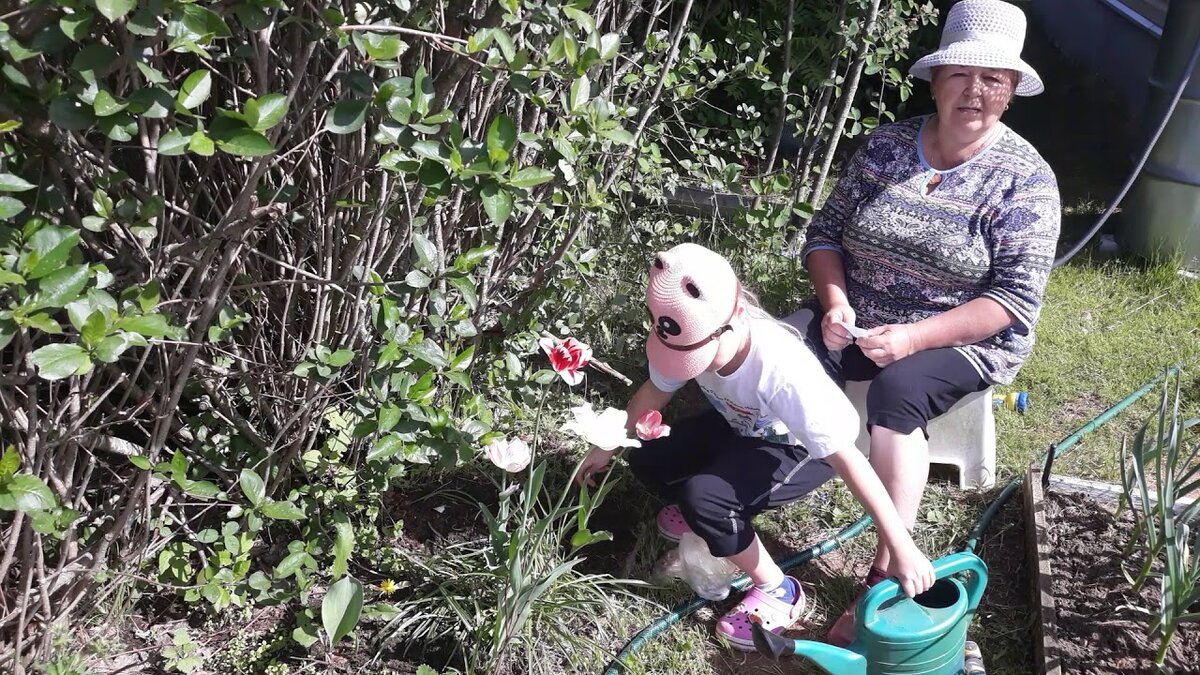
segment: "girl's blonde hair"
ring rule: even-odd
[[[744,308],[747,315],[753,318],[770,320],[776,323],[803,342],[805,342],[805,338],[798,328],[774,316],[763,308],[757,295],[752,291],[742,286],[740,290],[739,304]]]

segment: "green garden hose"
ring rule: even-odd
[[[645,627],[626,643],[607,666],[604,675],[617,675],[624,670],[626,659],[652,639],[708,603],[705,599],[696,596],[678,604],[668,613]],[[1052,460],[1072,448],[1087,434],[1095,430],[1150,391],[1162,380],[1179,372],[1179,366],[1171,366],[1141,387],[1095,417],[1048,450],[1039,461]],[[871,522],[870,517],[865,515],[841,530],[834,536],[812,547],[796,553],[778,562],[780,568],[786,571],[826,555],[863,531]],[[997,513],[1018,490],[1022,482],[1022,476],[1018,475],[1012,479],[986,509],[969,532],[962,550],[974,552],[979,539]],[[731,583],[731,590],[740,592],[750,585],[749,576],[741,575]]]

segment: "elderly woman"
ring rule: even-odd
[[[876,128],[811,223],[802,255],[815,289],[816,299],[788,320],[801,328],[835,380],[870,381],[866,422],[870,435],[870,460],[909,529],[914,526],[929,470],[926,424],[969,393],[1011,382],[1034,345],[1034,331],[1060,227],[1060,199],[1053,171],[1031,145],[999,120],[1014,96],[1032,96],[1044,91],[1038,74],[1020,58],[1026,23],[1021,9],[1000,0],[963,0],[951,8],[938,50],[913,64],[911,75],[930,82],[937,113]],[[845,645],[853,636],[853,605],[830,630],[829,641]],[[879,546],[863,590],[886,577],[891,553]],[[847,327],[856,325],[867,332],[855,340]]]

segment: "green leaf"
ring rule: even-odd
[[[114,202],[103,189],[96,189],[93,193],[92,203],[93,209],[97,215],[107,219],[112,216],[114,207]]]
[[[96,6],[100,13],[107,18],[110,22],[114,22],[118,19],[123,17],[135,7],[135,0],[96,0]]]
[[[615,33],[608,33],[600,38],[600,48],[599,52],[602,60],[607,61],[612,60],[619,52],[621,40],[619,35]]]
[[[408,348],[411,353],[422,360],[431,365],[438,368],[442,368],[449,364],[441,346],[428,338],[425,338],[422,342]]]
[[[137,468],[143,470],[151,470],[151,464],[147,458],[141,455],[132,455],[128,457],[129,462]]]
[[[329,365],[339,368],[344,366],[351,362],[355,354],[353,350],[349,349],[339,349],[330,354],[328,358],[324,361]]]
[[[265,482],[256,472],[248,468],[244,468],[240,473],[239,478],[239,486],[244,494],[254,507],[259,507],[265,498],[266,490]]]
[[[97,94],[93,104],[94,113],[99,117],[105,117],[113,115],[122,111],[128,107],[128,103],[119,102],[107,91],[102,89]]]
[[[370,104],[369,100],[354,99],[341,101],[334,105],[326,119],[325,124],[326,130],[336,134],[348,134],[360,130],[365,123]]]
[[[310,618],[303,613],[297,615],[297,626],[292,632],[292,639],[304,648],[307,649],[319,639],[316,627]]]
[[[486,142],[488,155],[493,163],[498,164],[506,162],[515,143],[517,134],[515,125],[507,115],[501,114],[490,125],[487,134]]]
[[[409,286],[416,289],[426,288],[430,285],[432,280],[428,274],[419,270],[411,270],[405,278],[405,283]]]
[[[0,192],[20,192],[35,188],[36,186],[20,177],[9,173],[0,173]]]
[[[247,584],[252,588],[261,592],[269,590],[271,586],[270,578],[268,577],[260,571],[255,571],[250,577]]]
[[[363,45],[368,56],[373,60],[390,60],[395,59],[407,49],[407,44],[397,36],[377,33],[364,33],[363,38]]]
[[[366,458],[368,462],[379,461],[385,461],[404,449],[404,442],[400,437],[395,434],[388,434],[376,441]]]
[[[16,333],[18,327],[15,322],[10,319],[0,319],[0,351],[8,346],[11,342]]]
[[[163,119],[169,115],[173,106],[174,99],[168,91],[161,87],[149,86],[137,90],[129,97],[129,111],[146,118],[155,119]]]
[[[166,84],[170,81],[158,70],[141,61],[137,61],[136,65],[138,69],[146,79],[148,83],[155,84]],[[157,31],[152,31],[149,35],[155,35]]]
[[[568,5],[563,5],[562,8],[563,13],[588,33],[594,33],[596,30],[595,20],[587,13],[575,7]]]
[[[119,54],[112,48],[104,44],[96,43],[83,47],[72,60],[71,69],[86,75],[93,81],[98,71],[104,72],[119,58]]]
[[[261,509],[264,516],[273,520],[299,520],[304,518],[304,512],[297,506],[291,502],[283,501],[271,501],[264,504]]]
[[[28,474],[18,474],[10,477],[10,479],[0,484],[0,510],[30,512],[35,512],[53,508],[55,504],[54,496],[45,483],[36,477]]]
[[[394,95],[388,100],[387,109],[390,117],[401,124],[408,124],[412,116],[412,104],[411,100],[408,96]]]
[[[510,180],[509,184],[516,187],[526,188],[535,186],[549,181],[554,178],[554,173],[541,167],[526,167],[517,172]]]
[[[241,3],[234,7],[234,13],[245,28],[253,31],[257,31],[267,27],[272,22],[264,10],[256,6],[248,3]]]
[[[70,39],[74,41],[79,42],[89,34],[90,29],[94,16],[91,12],[85,11],[76,11],[75,13],[66,15],[59,19],[59,26],[63,33]]]
[[[454,268],[459,271],[464,273],[469,272],[481,262],[496,252],[496,247],[492,245],[478,246],[469,250],[465,253],[457,256],[454,262]]]
[[[24,278],[19,274],[6,270],[0,269],[0,284],[7,285],[17,285],[24,286],[26,282]]]
[[[80,335],[83,342],[89,348],[99,342],[107,335],[108,329],[108,324],[105,316],[103,312],[93,312],[85,322]]]
[[[421,157],[439,162],[444,162],[442,155],[442,145],[436,141],[430,140],[424,140],[413,143],[412,149],[415,154]]]
[[[312,559],[311,555],[302,550],[291,553],[282,560],[276,567],[273,573],[276,579],[281,579],[292,575],[308,562]]]
[[[167,317],[161,314],[156,313],[139,316],[125,317],[117,321],[116,328],[129,331],[150,338],[160,338],[167,337],[175,333],[175,329],[167,322]]]
[[[214,126],[213,134],[219,148],[229,154],[246,157],[258,157],[268,155],[276,150],[267,138],[258,132],[246,127],[224,131],[218,136]]]
[[[49,104],[49,120],[61,128],[67,130],[86,130],[94,124],[95,118],[92,109],[84,104],[71,94],[63,93],[53,98]]]
[[[111,335],[101,340],[94,350],[94,354],[97,359],[106,363],[115,363],[128,348],[135,346],[146,346],[147,342],[144,338],[137,334],[121,332],[115,335]]]
[[[195,4],[184,5],[182,23],[187,29],[201,36],[227,37],[231,35],[231,31],[221,16],[210,10]]]
[[[78,344],[56,343],[41,347],[33,352],[30,357],[32,362],[38,369],[38,374],[42,379],[52,381],[75,375],[83,375],[92,369],[92,363],[86,352]]]
[[[345,576],[332,585],[322,601],[321,614],[323,628],[331,646],[352,631],[358,622],[363,604],[363,586],[351,576]]]
[[[112,115],[114,116],[103,117],[98,120],[98,124],[102,132],[111,139],[120,142],[128,142],[132,140],[134,135],[137,131],[136,123],[129,115],[123,114]]]
[[[40,278],[60,270],[72,251],[78,244],[80,240],[79,232],[70,228],[49,226],[41,228],[30,237],[29,245],[33,252],[26,260],[25,277],[31,280]]]
[[[355,545],[354,527],[344,513],[339,511],[334,513],[334,526],[335,532],[333,549],[334,553],[334,560],[330,572],[331,577],[342,577],[348,572],[348,561]]]
[[[629,132],[619,125],[610,129],[603,129],[598,132],[601,136],[623,145],[630,145],[634,143],[634,136]]]
[[[416,671],[415,675],[439,675],[436,670],[431,667],[427,665],[422,664]]]
[[[158,152],[163,155],[170,156],[182,155],[187,151],[191,136],[185,136],[177,129],[173,129],[159,137]]]
[[[20,323],[28,327],[36,329],[49,334],[60,334],[63,332],[60,324],[54,320],[46,313],[37,313],[25,317]]]
[[[571,84],[568,111],[572,113],[579,113],[587,103],[590,97],[590,80],[586,74],[582,74]]]
[[[259,132],[271,129],[283,119],[289,109],[286,96],[276,93],[271,93],[259,99],[251,98],[246,102],[245,113],[247,120],[251,127]]]
[[[192,72],[185,80],[175,100],[186,110],[194,109],[208,99],[211,93],[212,80],[211,73],[206,70]]]
[[[493,223],[499,225],[507,221],[511,213],[513,206],[512,195],[495,182],[488,181],[481,190],[481,196],[485,212]]]
[[[495,41],[506,61],[510,63],[515,60],[517,53],[515,46],[509,34],[502,29],[496,28],[494,35]]]
[[[20,200],[7,196],[0,196],[0,220],[10,220],[23,210],[25,206]]]
[[[215,152],[215,145],[212,139],[202,131],[198,130],[191,135],[188,145],[188,150],[196,154],[207,157],[212,156]]]
[[[392,429],[399,422],[401,415],[400,407],[390,404],[382,406],[379,411],[377,425],[378,429],[382,431],[387,431]]]
[[[80,293],[87,283],[91,275],[89,265],[72,265],[63,267],[41,279],[38,285],[38,290],[30,297],[24,306],[30,311],[50,307],[63,307],[80,297]]]
[[[21,465],[21,456],[11,444],[5,448],[2,456],[0,456],[0,483],[6,483],[10,477],[14,475]]]
[[[182,487],[184,493],[197,497],[209,499],[215,498],[220,494],[220,490],[214,483],[207,481],[199,481],[187,480]]]
[[[427,237],[424,234],[418,233],[413,234],[413,244],[419,259],[421,268],[426,271],[433,271],[436,269],[441,257],[436,245]]]

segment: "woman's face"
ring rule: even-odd
[[[1011,100],[1019,75],[1011,70],[951,65],[936,67],[932,74],[932,90],[939,118],[939,123],[960,134],[977,137],[987,133],[994,127]]]

